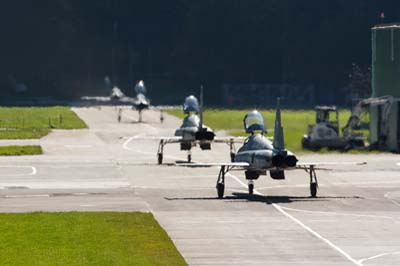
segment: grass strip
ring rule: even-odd
[[[142,266],[165,265],[172,265],[177,266],[186,264],[183,258],[179,253],[166,233],[155,220],[152,214],[135,212],[131,213],[107,212],[68,212],[64,213],[33,213],[11,214],[0,214],[0,260],[2,265],[13,266],[27,265],[34,266],[70,265],[79,266],[125,266],[138,265]]]
[[[41,146],[36,145],[18,146],[13,146],[15,145],[11,146],[0,146],[0,156],[12,156],[31,155],[38,155],[43,154],[43,150],[42,150]]]
[[[86,124],[69,108],[64,106],[57,106],[53,107],[0,107],[0,139],[35,139],[40,138],[48,134],[53,129],[78,129],[87,128]]]

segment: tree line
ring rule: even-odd
[[[12,92],[16,83],[26,83],[31,94],[73,96],[101,90],[101,80],[106,76],[110,76],[114,83],[122,87],[132,86],[132,82],[139,79],[150,80],[155,88],[170,87],[182,89],[205,83],[210,87],[219,88],[226,83],[257,83],[313,85],[322,92],[327,89],[340,91],[347,87],[355,64],[362,69],[368,69],[371,61],[371,27],[377,24],[397,21],[400,14],[400,2],[392,0],[356,0],[308,1],[286,0],[204,0],[200,1],[188,0],[152,1],[114,0],[81,1],[77,0],[16,0],[3,3],[0,12],[0,29],[3,35],[0,45],[0,82],[3,94]]]

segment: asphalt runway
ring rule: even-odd
[[[262,176],[255,184],[256,195],[249,197],[247,193],[247,184],[243,172],[232,172],[226,179],[226,197],[221,200],[217,199],[215,185],[219,168],[192,169],[156,164],[157,138],[161,136],[171,136],[180,124],[178,119],[168,116],[162,125],[159,120],[159,112],[146,110],[143,115],[144,123],[137,123],[137,113],[129,109],[124,109],[122,123],[117,123],[117,111],[115,107],[87,108],[82,107],[73,109],[89,125],[90,129],[65,131],[57,130],[39,141],[46,155],[23,157],[0,157],[0,212],[60,211],[151,211],[170,236],[189,265],[366,265],[400,265],[400,156],[391,154],[351,155],[301,155],[299,159],[303,162],[342,162],[367,161],[367,166],[334,166],[331,171],[318,171],[319,189],[317,199],[309,198],[308,173],[299,170],[287,172],[287,180],[277,181]],[[192,152],[193,160],[199,162],[229,162],[229,147],[224,144],[215,144],[210,151],[201,151],[197,148]],[[166,145],[164,159],[167,164],[186,159],[186,153],[180,151],[177,144]]]

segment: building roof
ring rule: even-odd
[[[335,106],[315,106],[315,110],[331,111],[336,111],[337,109],[337,107]]]
[[[383,29],[400,29],[400,22],[398,22],[396,23],[381,24],[375,25],[373,28],[372,26],[372,30]]]

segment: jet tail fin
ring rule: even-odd
[[[277,98],[277,104],[276,115],[274,132],[273,147],[278,150],[283,150],[285,149],[284,140],[284,132],[281,121],[280,101],[280,98]]]
[[[199,129],[202,129],[203,127],[203,87],[201,84],[200,89],[200,108],[199,112],[200,118]]]

